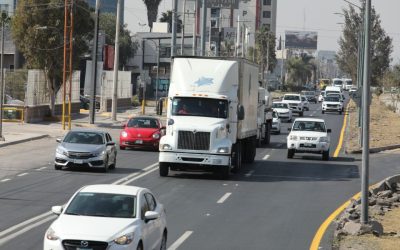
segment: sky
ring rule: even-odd
[[[281,35],[284,37],[285,30],[299,30],[314,31],[318,32],[318,50],[338,50],[338,40],[341,34],[342,24],[344,22],[343,17],[333,13],[342,11],[343,8],[348,8],[348,3],[342,0],[278,0],[277,13],[277,38]],[[400,63],[400,31],[398,24],[400,21],[400,16],[398,12],[400,8],[400,0],[372,0],[372,4],[375,8],[381,19],[381,25],[389,36],[392,37],[393,51],[392,55],[393,63]],[[150,31],[147,25],[147,12],[143,0],[125,0],[125,21],[132,33]],[[172,0],[162,0],[159,7],[158,15],[160,16],[162,12],[172,9]],[[359,0],[352,0],[353,3],[360,5]],[[182,0],[178,0],[179,5]]]

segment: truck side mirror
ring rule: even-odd
[[[243,120],[245,116],[245,114],[244,107],[241,105],[239,105],[238,108],[238,120]]]

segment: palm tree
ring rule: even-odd
[[[143,0],[144,4],[145,4],[147,9],[148,25],[150,28],[150,33],[152,30],[153,26],[153,22],[155,22],[157,20],[158,8],[161,1],[162,0]]]
[[[288,60],[287,65],[289,76],[289,81],[296,84],[298,86],[296,87],[301,87],[307,80],[311,79],[314,69],[315,71],[315,66],[313,61],[313,57],[304,53],[297,57],[293,57]]]
[[[274,34],[271,34],[269,30],[266,26],[262,26],[257,32],[255,37],[256,41],[256,51],[254,51],[256,56],[257,56],[257,63],[261,65],[261,71],[264,72],[266,68],[268,70],[266,71],[272,70],[275,66],[276,62],[275,47],[275,38]]]
[[[172,31],[172,20],[173,12],[170,10],[167,11],[162,13],[161,12],[161,17],[159,18],[159,22],[167,22],[168,24],[168,32],[171,33]],[[179,15],[177,15],[177,33],[181,33],[182,27],[182,20],[181,20]]]

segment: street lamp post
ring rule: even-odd
[[[10,20],[6,12],[3,11],[1,14],[1,26],[2,30],[1,35],[1,54],[0,65],[1,75],[0,94],[0,141],[4,141],[5,139],[2,132],[2,124],[3,114],[4,92],[5,88],[3,87],[5,86],[4,79],[3,58],[4,60],[4,41],[5,31],[4,33],[5,27],[5,23],[9,21]]]
[[[157,65],[156,82],[155,99],[157,103],[158,97],[158,88],[159,76],[159,72],[160,56],[160,38],[158,41],[158,45],[154,40],[150,39],[145,39],[152,42],[153,42],[157,51]]]
[[[117,98],[118,82],[118,78],[119,58],[119,44],[120,24],[120,17],[121,7],[120,0],[117,0],[117,10],[116,25],[115,46],[114,51],[115,49],[114,56],[114,66],[113,85],[112,106],[112,120],[115,121],[117,120],[117,104],[118,100]]]

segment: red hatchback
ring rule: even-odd
[[[153,117],[135,117],[128,120],[120,134],[120,149],[123,150],[127,147],[138,148],[151,148],[158,151],[159,143],[160,139],[162,135],[162,130],[165,129],[160,120],[160,119]]]

